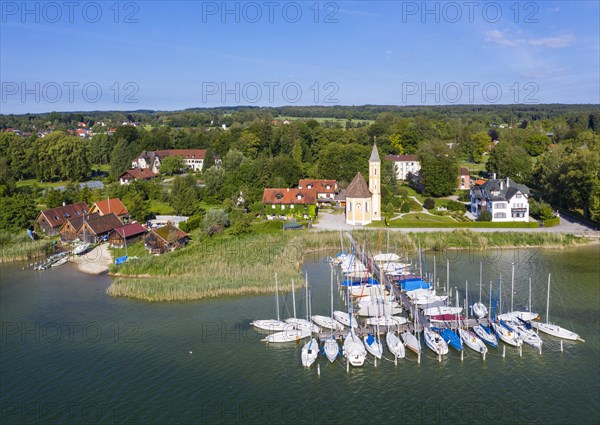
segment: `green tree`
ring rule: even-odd
[[[457,159],[453,150],[449,149],[445,143],[441,141],[436,141],[423,144],[419,152],[418,156],[421,163],[420,177],[420,181],[423,186],[425,193],[436,197],[450,195],[457,189],[459,167]]]
[[[144,222],[150,217],[149,204],[139,192],[135,192],[123,198],[123,202],[127,204],[130,215],[132,219],[137,221]]]
[[[166,156],[161,162],[160,173],[168,176],[181,173],[185,167],[184,162],[182,157],[178,156]]]
[[[464,146],[463,144],[463,149],[471,161],[477,163],[481,163],[483,160],[483,153],[487,152],[489,146],[491,142],[490,137],[485,131],[481,131],[470,135],[466,140]]]
[[[117,142],[112,151],[110,157],[110,174],[114,179],[118,179],[118,178],[123,172],[131,167],[131,159],[130,152],[127,141],[124,139],[122,139]]]
[[[0,229],[24,229],[29,227],[37,214],[37,209],[33,198],[26,194],[18,193],[12,196],[4,197],[0,197]]]
[[[546,135],[542,134],[532,134],[526,139],[524,143],[524,147],[531,156],[538,156],[547,151],[550,140]]]
[[[398,133],[391,135],[389,138],[390,143],[396,154],[400,155],[404,154],[404,148],[402,144],[402,136]]]
[[[230,225],[230,221],[228,215],[224,210],[220,209],[210,209],[206,214],[203,220],[203,226],[204,232],[211,236],[217,233],[221,232]]]
[[[528,181],[532,172],[532,163],[530,157],[524,148],[518,145],[514,145],[509,142],[502,141],[498,143],[492,151],[486,166],[487,171],[491,173],[496,173],[498,178],[503,178],[508,177],[518,183],[524,183]]]

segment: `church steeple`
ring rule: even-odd
[[[380,185],[381,163],[376,144],[374,143],[372,152],[369,161],[369,190],[372,195],[372,220],[381,220],[381,204]]]

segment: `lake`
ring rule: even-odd
[[[192,302],[150,303],[105,295],[111,278],[83,275],[71,264],[41,272],[21,270],[22,264],[0,265],[1,354],[0,359],[0,417],[2,423],[137,423],[141,424],[266,423],[314,423],[337,424],[376,423],[461,424],[497,423],[514,424],[598,423],[600,419],[600,254],[596,246],[561,250],[524,249],[481,252],[455,251],[436,255],[437,276],[445,283],[447,258],[450,265],[450,284],[464,294],[465,280],[469,280],[469,298],[479,297],[479,262],[483,261],[484,300],[488,299],[490,280],[497,290],[498,277],[502,274],[504,312],[510,304],[511,264],[515,262],[515,309],[527,307],[529,277],[533,283],[533,307],[545,321],[547,276],[552,273],[550,320],[580,334],[587,342],[563,342],[544,335],[543,355],[530,346],[524,346],[521,358],[515,348],[491,349],[485,362],[475,352],[466,350],[463,362],[453,349],[441,363],[428,349],[418,365],[416,356],[411,352],[395,366],[388,351],[375,368],[371,355],[364,367],[346,370],[343,361],[332,364],[320,356],[321,374],[317,375],[316,363],[308,370],[300,365],[300,344],[265,345],[262,334],[249,327],[250,320],[275,318],[273,295],[219,298]],[[308,256],[305,267],[313,294],[313,314],[329,315],[329,266],[320,256]],[[291,294],[280,294],[282,319],[292,314]],[[297,289],[298,317],[305,314],[304,290]],[[424,268],[433,272],[433,255],[427,253]],[[342,297],[335,289],[335,307],[344,308]]]

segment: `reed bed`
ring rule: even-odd
[[[193,242],[185,248],[158,257],[148,256],[121,265],[107,293],[113,296],[125,296],[151,301],[170,301],[270,293],[274,292],[274,274],[278,272],[280,289],[286,291],[291,289],[291,278],[297,278],[297,288],[303,285],[301,273],[302,263],[313,255],[316,260],[322,251],[337,252],[342,244],[349,252],[349,240],[338,232],[285,232],[274,234],[245,235],[241,237],[223,236]],[[482,250],[492,247],[526,247],[531,246],[562,247],[585,243],[586,239],[568,235],[545,233],[514,233],[510,232],[478,233],[465,230],[450,232],[409,233],[380,230],[359,230],[352,233],[355,240],[361,244],[365,240],[373,252],[384,252],[389,249],[411,255],[417,253],[419,241],[423,250],[440,251],[453,248]]]
[[[6,231],[0,231],[0,263],[28,260],[45,256],[52,251],[52,241],[48,240],[40,240],[32,241],[26,232],[16,234]]]

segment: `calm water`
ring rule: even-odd
[[[455,350],[441,364],[428,352],[419,366],[412,352],[395,367],[392,361],[351,369],[348,375],[341,363],[331,365],[323,358],[320,378],[315,366],[307,371],[301,367],[299,345],[267,346],[258,340],[263,336],[248,326],[250,319],[274,317],[274,296],[234,298],[181,303],[151,304],[128,299],[112,299],[105,294],[110,278],[82,275],[70,265],[42,272],[22,271],[18,265],[0,266],[1,355],[0,360],[0,419],[2,423],[137,423],[141,424],[242,423],[418,423],[422,424],[531,423],[596,423],[600,420],[599,253],[597,246],[563,251],[525,250],[488,253],[484,259],[484,298],[491,279],[496,289],[498,274],[503,274],[505,294],[509,294],[511,261],[516,263],[515,308],[525,308],[527,301],[527,278],[533,278],[533,308],[545,316],[547,274],[552,272],[551,320],[579,333],[587,343],[565,342],[563,354],[558,341],[546,336],[543,355],[526,345],[521,358],[513,347],[507,347],[504,359],[501,350],[491,350],[485,362],[473,352],[467,351],[463,363]],[[450,253],[450,279],[464,294],[464,280],[470,280],[470,297],[478,297],[479,263],[481,256],[463,251]],[[305,267],[314,292],[313,313],[329,314],[329,267],[314,257],[309,259]],[[291,295],[282,293],[282,317],[287,317],[286,307],[291,311]],[[298,317],[304,314],[303,290],[297,291]],[[438,259],[438,276],[445,282],[445,257]],[[343,305],[336,291],[335,306]],[[430,270],[434,258],[426,257]]]

